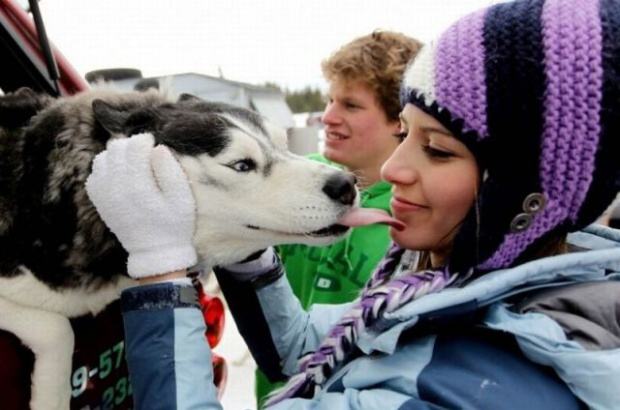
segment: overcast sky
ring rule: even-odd
[[[375,29],[387,29],[399,31],[427,42],[458,17],[497,0],[305,0],[93,0],[42,0],[40,5],[50,39],[82,74],[95,69],[115,67],[139,68],[145,77],[187,72],[218,75],[219,69],[227,79],[259,84],[270,81],[295,90],[310,85],[325,88],[320,71],[320,62],[340,45]]]

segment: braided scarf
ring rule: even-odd
[[[315,396],[321,389],[326,380],[339,368],[346,363],[348,357],[354,351],[359,335],[374,324],[386,313],[392,312],[411,301],[424,295],[437,292],[454,283],[455,276],[445,270],[416,272],[409,272],[397,278],[391,279],[405,250],[393,244],[364,289],[361,296],[352,307],[329,332],[327,336],[315,352],[303,356],[299,361],[300,372],[289,379],[286,385],[272,394],[266,403],[267,408],[289,398],[298,397],[310,398]]]

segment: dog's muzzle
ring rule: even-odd
[[[329,198],[343,205],[352,205],[356,199],[357,191],[355,186],[356,182],[356,178],[352,174],[340,173],[336,173],[328,178],[322,190]]]

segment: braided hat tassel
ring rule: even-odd
[[[293,376],[283,388],[277,391],[268,399],[266,406],[272,406],[286,399],[294,397],[312,397],[321,390],[322,386],[335,370],[339,369],[353,351],[359,336],[365,329],[373,325],[386,313],[392,312],[411,301],[427,294],[437,292],[454,283],[455,275],[450,274],[445,270],[410,273],[392,280],[375,288],[366,289],[359,300],[340,320],[331,330],[323,342],[316,351],[301,358],[299,364],[301,372]]]

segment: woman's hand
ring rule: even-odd
[[[179,277],[179,272],[197,263],[197,256],[192,241],[195,228],[195,203],[186,175],[178,162],[166,146],[154,146],[154,137],[150,134],[138,134],[129,138],[110,141],[106,150],[95,157],[91,174],[86,182],[86,190],[102,219],[129,253],[127,270],[130,276],[136,279],[165,274]]]

